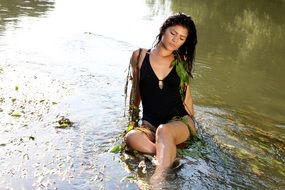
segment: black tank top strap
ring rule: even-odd
[[[149,48],[146,52],[145,56],[142,62],[140,70],[140,76],[142,72],[141,70],[145,68],[146,66],[147,68],[150,63],[149,59],[150,55],[151,48],[150,50]]]

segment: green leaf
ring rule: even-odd
[[[58,128],[65,128],[69,127],[69,124],[65,123],[63,123],[59,125]]]
[[[176,69],[176,71],[181,81],[183,81],[183,82],[188,84],[190,80],[189,79],[189,75],[186,70],[185,67],[186,65],[187,67],[187,63],[184,61],[179,61],[175,60],[177,61],[172,63],[175,63]]]
[[[201,153],[197,150],[193,149],[195,150],[181,149],[177,149],[177,154],[180,156],[186,157],[190,157],[195,159],[199,159],[201,157]]]
[[[72,127],[73,126],[73,122],[69,121],[71,120],[67,118],[62,116],[59,120],[58,122],[59,126],[56,128],[63,128]]]
[[[171,64],[172,66],[176,66],[177,65],[177,61],[178,60],[174,59]]]
[[[134,122],[130,122],[127,128],[127,132],[132,131],[130,130],[134,129]]]
[[[118,145],[116,145],[112,147],[109,151],[110,152],[115,153],[119,153],[122,149],[122,145],[120,144]]]
[[[10,115],[14,117],[21,117],[21,113],[14,111],[13,111]]]

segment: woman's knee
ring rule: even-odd
[[[125,136],[125,140],[128,145],[133,141],[134,141],[138,134],[137,135],[138,131],[134,130],[132,130],[128,132]]]
[[[169,138],[173,137],[172,136],[170,126],[167,125],[169,124],[162,124],[157,128],[156,135],[156,139]]]
[[[145,134],[140,131],[134,130],[133,130],[129,132],[125,135],[125,141],[128,147],[129,148],[133,150],[137,150],[137,151],[146,153],[151,154],[155,154],[156,151],[155,146],[148,138]]]

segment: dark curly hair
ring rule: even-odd
[[[172,26],[179,25],[185,27],[188,31],[188,35],[185,42],[184,43],[178,50],[181,59],[182,59],[188,63],[188,68],[186,68],[187,71],[189,75],[193,78],[192,74],[192,70],[194,62],[195,53],[195,49],[197,42],[197,37],[196,28],[194,23],[191,17],[183,13],[179,12],[167,18],[165,22],[163,24],[160,29],[160,33],[157,35],[156,40],[155,46],[157,46],[160,42],[167,28]]]

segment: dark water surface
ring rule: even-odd
[[[109,153],[110,148],[121,141],[121,136],[127,125],[127,119],[124,115],[124,85],[129,58],[133,49],[140,47],[151,48],[163,20],[173,12],[181,11],[192,15],[198,30],[198,42],[194,75],[192,83],[196,115],[199,126],[199,136],[186,151],[188,155],[183,158],[184,166],[170,175],[162,186],[166,189],[285,189],[285,88],[284,62],[285,38],[285,2],[280,0],[237,1],[231,0],[202,1],[194,0],[185,1],[179,0],[168,1],[152,0],[125,1],[59,0],[26,1],[14,0],[0,0],[0,189],[148,189],[148,183],[153,167],[146,161],[149,167],[146,174],[137,169],[142,158],[134,158],[129,155]],[[67,117],[74,123],[72,127],[63,129],[58,127],[61,116]]]

